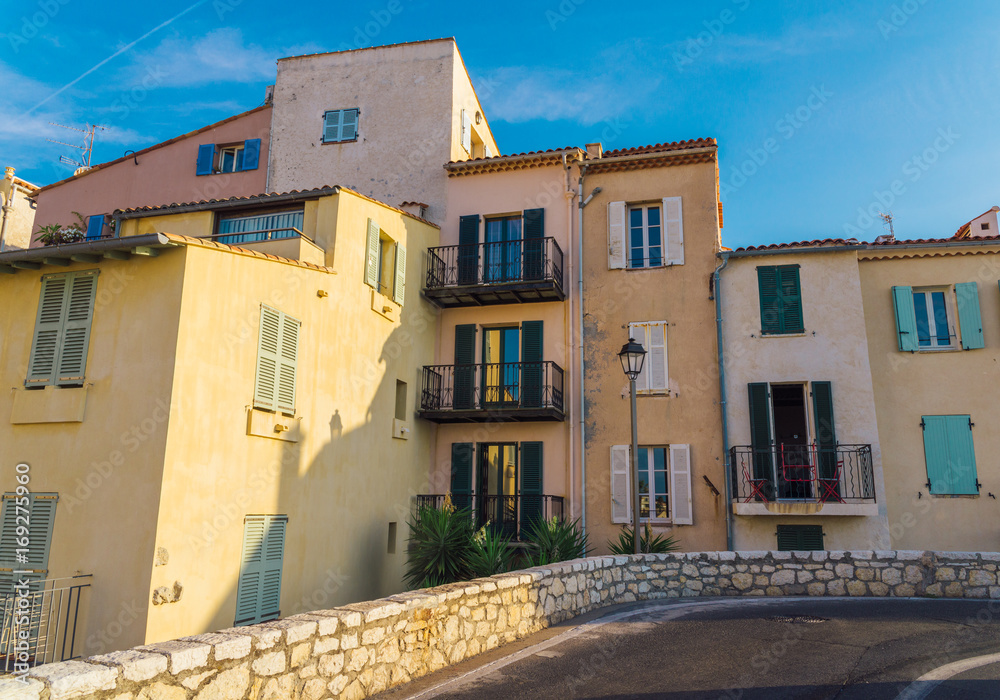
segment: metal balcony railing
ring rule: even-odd
[[[544,495],[471,495],[451,494],[452,505],[459,510],[467,510],[471,513],[477,528],[489,522],[491,528],[496,528],[512,539],[522,539],[531,524],[540,519],[549,520],[555,517],[562,518],[564,514],[564,498],[560,496]],[[424,507],[440,508],[444,504],[445,494],[416,495],[415,515],[419,517],[420,509]]]
[[[731,448],[731,472],[733,483],[733,499],[735,503],[798,502],[858,504],[875,503],[875,487],[871,445],[838,445],[834,447],[818,447],[814,445],[791,445],[783,444],[762,448],[739,446]]]
[[[564,254],[553,237],[522,239],[502,242],[446,246],[429,248],[425,291],[441,290],[450,287],[464,287],[480,285],[494,286],[515,285],[522,283],[547,283],[556,287],[561,295],[563,286]]]
[[[92,574],[64,578],[27,581],[27,588],[16,589],[19,580],[11,573],[0,582],[0,659],[5,673],[15,673],[44,664],[72,659],[79,656],[79,645],[81,602],[92,583]]]
[[[430,413],[469,411],[483,412],[501,417],[522,411],[545,410],[561,413],[564,409],[564,372],[556,363],[548,361],[536,362],[500,363],[424,366],[420,411]]]

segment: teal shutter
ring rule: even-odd
[[[545,271],[544,208],[524,210],[523,215],[524,259],[524,280],[543,280]]]
[[[521,353],[522,365],[521,377],[522,407],[531,408],[539,408],[543,406],[544,390],[543,338],[543,321],[522,321],[521,330],[522,349]]]
[[[925,457],[930,494],[973,495],[978,494],[976,466],[971,426],[971,419],[969,415],[953,415],[949,416],[922,416]]]
[[[89,216],[88,221],[86,235],[86,240],[93,240],[100,239],[103,233],[104,221],[104,215],[102,214]]]
[[[832,479],[836,473],[837,451],[837,444],[831,382],[812,382],[813,405],[816,430],[815,440],[818,450],[820,478]]]
[[[259,162],[261,139],[249,139],[244,141],[244,151],[241,171],[257,170],[259,166]]]
[[[63,317],[67,293],[70,286],[70,278],[67,274],[42,278],[42,286],[26,382],[26,386],[37,386],[54,383],[57,357],[63,334]]]
[[[380,236],[380,230],[378,224],[369,217],[368,224],[365,269],[365,282],[368,286],[378,289],[378,264]]]
[[[751,428],[751,444],[754,456],[753,477],[757,479],[771,479],[773,475],[772,464],[772,438],[770,416],[770,399],[768,383],[750,383],[748,387],[749,403],[749,412]]]
[[[281,343],[281,313],[266,306],[262,305],[254,396],[254,407],[269,410],[276,410],[277,406],[276,395],[279,381],[278,376],[279,359],[278,355]]]
[[[451,486],[452,502],[457,509],[470,509],[472,492],[472,473],[474,453],[474,443],[452,443]]]
[[[393,288],[393,301],[402,306],[404,301],[405,289],[406,250],[401,244],[397,243],[396,247],[395,272],[395,276]]]
[[[281,328],[280,333],[281,345],[278,354],[278,376],[276,396],[276,407],[278,411],[293,415],[295,410],[297,360],[300,326],[300,322],[280,312]]]
[[[916,319],[913,298],[912,288],[907,286],[893,286],[892,291],[899,350],[905,352],[914,352],[919,350]]]
[[[48,563],[56,506],[58,498],[57,494],[47,493],[32,493],[24,497],[19,497],[13,493],[6,493],[3,497],[0,534],[0,568],[6,569],[31,571],[38,574],[38,579],[44,579],[48,571]],[[26,561],[20,563],[17,558],[18,541],[17,527],[25,525],[27,520],[29,546],[27,548]],[[22,501],[19,509],[18,498],[27,498],[27,505]],[[21,522],[16,521],[18,516],[22,517]]]
[[[800,333],[804,332],[799,265],[784,265],[777,267],[779,285],[778,290],[781,306],[781,333]]]
[[[359,110],[357,109],[342,110],[341,123],[341,128],[340,141],[353,141],[357,139]]]
[[[196,164],[196,176],[211,175],[215,157],[215,144],[204,144],[199,145]]]
[[[777,334],[781,332],[781,314],[778,299],[778,277],[776,265],[757,267],[761,324],[762,334]]]
[[[522,442],[520,448],[520,495],[521,507],[520,526],[523,533],[531,524],[543,518],[543,442]]]
[[[287,516],[281,515],[246,516],[237,595],[235,625],[247,625],[274,619],[280,616],[280,590]]]
[[[984,348],[984,339],[978,293],[977,282],[959,283],[955,285],[962,346],[964,350]]]
[[[69,284],[63,335],[57,367],[57,384],[61,386],[74,385],[81,385],[84,379],[98,275],[96,271],[72,274]]]
[[[83,383],[87,358],[98,272],[83,272],[42,277],[42,288],[26,382],[26,386],[39,386],[49,384],[64,386],[75,386]]]
[[[475,324],[463,324],[455,327],[455,348],[454,387],[453,408],[457,410],[474,408],[475,367],[475,349],[477,328]]]
[[[459,236],[459,246],[457,254],[458,278],[458,285],[464,285],[477,284],[479,280],[478,270],[479,248],[479,229],[480,215],[469,215],[460,217]]]
[[[343,114],[343,110],[335,110],[333,111],[327,111],[324,115],[324,126],[323,141],[326,143],[337,142],[341,141],[341,125]]]

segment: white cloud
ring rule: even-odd
[[[275,75],[276,51],[251,44],[245,44],[240,29],[227,27],[218,29],[198,38],[168,37],[149,52],[138,53],[132,66],[127,69],[124,78],[127,83],[137,83],[155,81],[156,85],[173,87],[199,85],[217,82],[248,83],[273,80]],[[130,84],[124,84],[118,88],[128,88]]]

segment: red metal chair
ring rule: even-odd
[[[751,491],[750,495],[743,502],[748,503],[758,498],[765,503],[769,502],[764,490],[765,486],[769,480],[767,479],[757,479],[753,477],[746,465],[743,465],[743,471],[744,477],[750,487]]]
[[[815,469],[814,461],[811,457],[812,453],[811,447],[807,445],[794,445],[786,456],[785,444],[780,446],[782,475],[786,482],[813,482]],[[806,462],[802,463],[803,455]]]
[[[820,477],[818,481],[821,490],[820,501],[823,503],[833,500],[839,503],[845,503],[839,492],[840,481],[843,468],[843,461],[837,461],[835,470],[833,476],[829,478]]]

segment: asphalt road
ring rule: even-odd
[[[897,599],[742,599],[656,602],[616,607],[577,619],[425,677],[379,696],[385,700],[445,698],[478,700],[524,698],[645,698],[733,700],[831,699],[844,700],[975,700],[1000,698],[1000,601]]]

